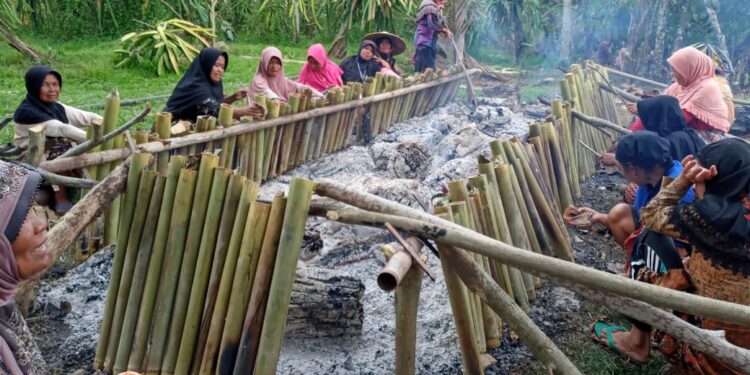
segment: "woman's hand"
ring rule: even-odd
[[[249,110],[250,115],[255,121],[262,120],[264,117],[264,109],[260,106],[256,104],[254,104]]]
[[[638,115],[637,103],[627,103],[626,105],[629,112],[634,115]]]
[[[373,56],[373,59],[380,64],[383,68],[390,69],[390,65],[387,61],[383,59],[378,56]]]
[[[703,183],[709,181],[715,177],[718,173],[715,164],[708,168],[706,168],[700,165],[693,155],[688,155],[682,160],[683,170],[679,177],[684,180],[688,181],[692,184],[697,183]]]
[[[234,93],[232,96],[235,102],[243,99],[247,97],[249,92],[249,89],[247,88],[243,88]]]

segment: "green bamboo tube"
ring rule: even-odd
[[[256,267],[257,271],[251,281],[252,288],[245,289],[249,292],[249,303],[229,307],[219,354],[218,372],[223,374],[236,373],[251,373],[257,356],[258,345],[260,341],[260,333],[265,314],[268,295],[277,255],[287,203],[287,199],[280,193],[274,197],[268,216],[267,224]],[[248,372],[243,372],[246,368]]]
[[[119,373],[127,370],[128,361],[138,319],[138,315],[142,299],[158,223],[166,181],[166,176],[158,176],[155,181],[148,208],[147,215],[143,226],[143,230],[138,247],[138,252],[132,278],[132,283],[120,335],[113,367],[113,373]],[[147,178],[144,171],[141,183]]]
[[[315,159],[319,158],[321,156],[323,149],[323,141],[325,136],[326,128],[326,123],[327,125],[329,115],[325,115],[317,118],[318,123],[314,128],[314,132],[312,138],[314,141],[315,147],[311,147],[312,151],[312,158]],[[318,108],[324,107],[328,105],[328,100],[320,100],[318,103]]]
[[[100,331],[100,337],[97,347],[95,357],[94,368],[101,369],[104,363],[108,348],[110,337],[110,331],[112,326],[116,305],[116,301],[126,254],[129,235],[132,218],[134,214],[141,175],[143,171],[149,163],[150,155],[146,153],[137,153],[134,154],[130,165],[125,195],[125,206],[122,212],[122,219],[123,227],[119,234],[109,283],[107,291],[107,298],[103,315],[102,324]]]
[[[276,142],[276,137],[277,127],[266,129],[266,136],[264,154],[264,158],[262,174],[262,178],[265,179],[269,178],[271,171],[271,164],[273,152],[273,148]],[[280,105],[279,101],[270,100],[266,102],[268,109],[267,119],[271,119],[279,117]]]
[[[271,205],[255,202],[251,207],[251,213],[248,219],[236,268],[230,299],[230,303],[221,344],[228,344],[222,347],[221,352],[219,373],[226,373],[232,370],[224,365],[230,363],[235,359],[237,346],[242,333],[243,319],[248,307],[248,302],[253,285],[253,265],[257,263],[266,232],[272,209]]]
[[[199,133],[205,132],[209,130],[209,121],[212,116],[202,115],[197,117],[195,127],[195,131]],[[204,145],[192,145],[190,148],[189,154],[194,155],[198,153],[206,151],[207,147]]]
[[[204,231],[210,203],[217,203],[211,198],[215,195],[224,195],[218,192],[226,188],[226,182],[229,176],[224,177],[223,172],[219,172],[223,181],[214,183],[214,177],[219,166],[219,157],[216,155],[203,153],[201,158],[192,210],[190,216],[190,223],[186,240],[172,313],[165,355],[162,363],[161,372],[168,374],[174,373],[179,347],[183,334],[192,285],[195,277],[197,261],[202,244]],[[218,225],[217,219],[208,225]],[[218,210],[223,206],[218,204]],[[216,244],[207,244],[212,247]]]
[[[275,177],[279,175],[279,166],[281,159],[281,155],[283,152],[283,147],[285,135],[289,134],[289,124],[285,124],[276,127],[277,131],[274,145],[272,150],[273,150],[269,172],[269,177]],[[281,106],[282,110],[281,112],[287,112],[288,105],[282,102]],[[282,113],[281,116],[282,117],[286,115]]]
[[[237,138],[234,136],[228,137],[223,140],[221,157],[219,165],[225,168],[233,168],[235,145],[236,147]],[[220,106],[218,122],[225,130],[233,125],[233,107],[228,104],[224,103]]]
[[[462,282],[457,275],[451,263],[447,261],[446,257],[441,256],[440,260],[448,293],[450,303],[454,321],[456,327],[460,351],[461,351],[464,374],[483,374],[479,359],[479,352],[476,341],[475,341],[468,300],[466,297],[464,287]],[[438,217],[449,221],[453,221],[450,211],[438,213],[440,207],[436,207],[435,210]],[[438,244],[438,248],[440,252],[444,252],[442,245]]]
[[[263,129],[255,132],[255,164],[252,177],[253,181],[260,183],[263,179],[263,172],[266,149],[265,142],[267,138],[267,133],[270,132],[270,129]]]
[[[565,166],[566,164],[559,145],[556,132],[551,124],[542,127],[549,144],[549,148],[551,156],[553,169],[554,170],[558,187],[558,191],[560,195],[560,209],[564,211],[564,209],[573,204],[573,201],[570,189],[569,180]]]
[[[338,113],[338,117],[335,128],[335,132],[333,135],[330,147],[331,152],[336,151],[340,149],[343,142],[342,140],[346,131],[346,122],[349,110],[344,110],[339,112]],[[336,102],[340,104],[346,102],[348,96],[351,89],[345,86],[341,91],[337,92]]]
[[[422,269],[416,265],[412,265],[397,288],[395,294],[396,330],[395,346],[396,358],[395,375],[411,375],[415,373],[416,363],[417,316],[420,291],[422,285],[423,273]]]
[[[163,195],[160,204],[159,217],[155,235],[151,257],[148,266],[148,270],[143,291],[140,307],[137,313],[138,317],[127,367],[129,371],[143,372],[143,360],[146,350],[146,344],[148,339],[155,299],[160,279],[166,245],[170,227],[172,214],[181,171],[186,166],[186,159],[181,156],[173,156],[169,164]],[[127,344],[120,347],[128,348]],[[118,351],[118,358],[121,356]]]
[[[107,298],[116,298],[116,302],[109,334],[109,341],[103,367],[108,370],[112,369],[115,362],[122,330],[124,316],[128,305],[133,273],[134,271],[144,226],[149,209],[149,204],[157,176],[156,172],[145,170],[144,169],[138,182],[138,192],[135,202],[136,206],[132,218],[133,223],[130,228],[120,279],[120,284],[117,290],[117,294]]]
[[[211,131],[216,129],[217,119],[216,117],[212,116],[208,116],[207,129],[207,131]],[[214,148],[214,141],[210,141],[206,143],[205,151],[213,152]]]
[[[550,192],[551,196],[549,197],[554,203],[556,207],[560,208],[559,195],[556,182],[553,178],[550,178],[549,170],[552,170],[551,162],[547,157],[545,151],[545,143],[542,137],[531,137],[527,141],[534,146],[539,157],[542,177],[545,185],[550,188]]]
[[[147,131],[143,130],[137,130],[135,134],[135,140],[136,144],[140,144],[147,143],[149,138],[149,135]]]
[[[526,197],[527,202],[532,201],[538,210],[539,216],[544,223],[548,236],[553,255],[561,259],[572,261],[572,252],[564,227],[559,220],[560,216],[549,204],[536,174],[532,170],[530,161],[522,155],[521,145],[517,142],[513,142],[512,145],[520,163],[522,173],[516,172],[519,176],[524,175],[524,180],[527,184],[525,189],[522,185],[522,190],[527,191],[531,195]]]
[[[298,178],[294,178],[290,185],[288,202],[285,213],[285,218],[280,238],[273,276],[271,282],[268,302],[262,330],[255,370],[256,375],[275,374],[281,347],[282,339],[291,295],[291,291],[302,242],[314,185],[312,181]]]
[[[245,144],[243,148],[243,157],[246,158],[246,163],[245,168],[240,174],[252,180],[254,176],[254,173],[256,161],[255,157],[256,153],[255,149],[257,144],[257,140],[256,138],[259,133],[260,132],[256,131],[246,135],[245,140]]]
[[[505,157],[504,151],[502,145],[502,141],[499,139],[495,139],[489,143],[492,154],[495,160],[497,160],[501,162],[506,162]]]
[[[350,113],[347,132],[346,137],[344,141],[346,146],[350,145],[353,138],[355,128],[359,120],[359,108],[353,108]],[[361,83],[354,83],[353,86],[354,94],[353,92],[352,100],[357,100],[363,97],[363,92],[364,88]]]
[[[513,188],[511,175],[512,171],[510,165],[506,164],[496,166],[495,170],[505,213],[508,223],[513,244],[519,248],[529,249],[528,241],[523,222],[520,216],[520,212],[519,207],[516,202],[515,192]],[[523,283],[519,285],[517,282],[513,282],[514,295],[518,304],[524,311],[528,311],[528,292],[534,285],[532,276],[526,273],[522,273]]]
[[[312,118],[305,121],[303,133],[301,142],[299,156],[297,162],[299,164],[303,163],[308,160],[308,156],[311,145],[311,137],[313,133],[313,127],[315,124],[315,118]]]
[[[487,349],[492,349],[500,346],[500,335],[498,329],[498,323],[496,319],[496,314],[486,303],[481,303],[481,311],[484,331],[485,343]],[[471,203],[474,207],[475,222],[479,223],[480,231],[483,235],[491,236],[489,227],[485,219],[485,208],[481,202],[481,198],[475,193],[471,198]],[[482,267],[488,274],[492,274],[489,261],[486,257],[480,257]]]
[[[382,102],[381,114],[380,119],[378,126],[378,134],[386,132],[389,125],[388,121],[392,110],[392,99],[387,99]],[[394,90],[395,86],[394,77],[392,76],[385,76],[385,92],[390,92]]]
[[[118,239],[118,230],[120,210],[120,199],[116,198],[105,211],[104,241],[104,245],[108,245],[115,244]],[[102,126],[104,134],[108,134],[116,129],[120,106],[120,99],[118,91],[114,90],[105,98],[105,111]],[[103,179],[108,175],[112,168],[112,163],[98,165],[96,174],[99,179]],[[102,143],[101,150],[105,151],[113,148],[115,144],[115,139]]]
[[[194,194],[197,188],[198,172],[191,170],[183,169],[180,173],[180,179],[178,183],[165,258],[169,259],[162,273],[162,277],[159,282],[159,288],[157,296],[157,304],[153,316],[153,325],[149,341],[146,365],[146,374],[160,374],[168,333],[169,324],[172,313],[183,255],[189,230],[190,214],[194,201]]]
[[[381,101],[372,103],[370,108],[371,118],[371,138],[374,138],[379,132],[378,127],[380,123],[382,115],[382,111],[384,103]],[[380,94],[386,92],[387,86],[386,88],[387,83],[386,76],[381,73],[377,73],[375,79],[375,95]]]
[[[531,138],[528,140],[538,147],[540,157],[544,156],[544,163],[542,166],[545,176],[555,195],[554,197],[558,207],[560,207],[561,202],[559,198],[560,197],[559,188],[556,181],[555,170],[552,161],[551,153],[549,147],[549,143],[545,133],[542,130],[542,125],[537,123],[529,127]],[[532,126],[534,131],[535,132],[531,133]]]
[[[327,118],[324,137],[324,142],[321,148],[323,154],[327,154],[331,152],[333,148],[333,144],[335,140],[336,134],[338,130],[338,126],[341,114],[341,112],[340,111],[330,114]],[[330,91],[328,96],[330,105],[334,105],[339,104],[339,94],[342,90],[337,90],[333,91]]]
[[[303,133],[304,135],[306,121],[297,121],[294,125],[294,133],[290,149],[287,167],[285,171],[296,167],[300,162],[299,160],[302,147]],[[301,113],[306,111],[308,96],[303,94],[300,98],[300,102],[297,109],[294,113]]]
[[[278,173],[282,174],[289,169],[291,153],[298,148],[293,148],[294,138],[297,131],[297,123],[293,123],[288,125],[287,125],[282,148],[282,155]],[[299,112],[301,99],[303,98],[298,94],[291,94],[288,99],[288,103],[290,108],[290,114],[295,114]]]
[[[208,339],[211,321],[216,304],[221,281],[226,262],[226,258],[237,214],[240,209],[243,187],[248,180],[239,174],[232,174],[229,179],[219,225],[218,234],[211,264],[211,272],[207,286],[205,306],[203,310],[197,344],[192,368],[190,373],[198,373]],[[258,184],[248,183],[252,188],[248,190],[247,197],[254,197],[257,193]],[[180,360],[178,355],[178,365]],[[179,365],[177,371],[179,374]]]
[[[577,163],[577,159],[575,156],[575,150],[573,146],[573,142],[570,125],[561,101],[555,100],[553,103],[553,112],[557,118],[559,118],[562,124],[563,134],[563,143],[565,147],[569,171],[568,174],[571,180],[571,186],[573,198],[577,198],[580,197],[580,183]]]
[[[490,195],[488,193],[489,201],[496,218],[498,238],[497,239],[506,243],[512,243],[509,226],[504,211],[494,167],[491,163],[479,163],[479,172],[486,177],[488,183]],[[500,285],[504,287],[509,296],[515,299],[514,292],[513,283],[520,283],[522,278],[519,271],[497,261],[493,261],[496,269],[498,269],[503,281]]]
[[[231,172],[223,168],[215,168],[214,173],[208,207],[206,213],[206,221],[201,239],[190,295],[182,336],[178,349],[176,366],[174,372],[180,374],[185,374],[190,372],[195,350],[195,346],[199,332],[209,279],[211,275],[213,252],[215,250],[224,208],[225,199]],[[166,358],[170,358],[169,351]]]
[[[155,129],[159,139],[163,140],[171,138],[171,130],[172,114],[167,112],[160,112],[156,114]],[[156,170],[161,174],[166,174],[167,172],[169,161],[169,151],[165,151],[157,154],[157,165]]]
[[[223,268],[219,271],[220,282],[216,298],[216,304],[211,315],[206,342],[199,370],[200,374],[212,374],[217,366],[218,356],[227,310],[229,305],[240,248],[251,205],[257,195],[259,186],[256,182],[244,181],[242,185],[242,191],[238,202],[237,209],[231,230]],[[225,242],[227,237],[220,237]]]

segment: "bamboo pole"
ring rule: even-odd
[[[45,157],[45,144],[46,140],[45,133],[46,125],[39,125],[32,127],[28,130],[29,136],[28,146],[23,159],[24,162],[30,165],[37,166],[41,164]]]
[[[566,166],[566,161],[562,153],[557,136],[557,134],[552,124],[548,124],[542,127],[542,129],[548,142],[548,145],[552,161],[552,165],[560,197],[561,211],[573,204],[573,199],[569,184],[570,180],[567,173]]]
[[[155,182],[144,225],[144,230],[140,240],[138,252],[130,289],[130,293],[117,348],[116,357],[113,368],[113,373],[119,373],[126,371],[133,342],[145,285],[152,255],[153,247],[156,237],[160,211],[164,195],[167,177],[158,175]]]
[[[174,303],[171,313],[171,319],[169,323],[169,333],[161,368],[162,373],[170,374],[174,373],[179,347],[184,331],[184,325],[186,317],[192,283],[195,276],[196,264],[203,237],[203,232],[205,227],[207,211],[211,200],[215,170],[219,165],[219,156],[203,153],[201,157],[192,209],[190,216],[190,222],[184,249]]]
[[[423,276],[423,272],[418,266],[413,265],[406,274],[402,282],[396,290],[395,297],[396,323],[395,352],[396,350],[396,375],[410,375],[415,373],[416,361],[417,314],[419,301],[419,297]]]
[[[171,138],[171,130],[172,114],[167,112],[160,112],[156,114],[156,121],[155,128],[158,135],[158,139],[162,141]],[[166,174],[168,169],[169,159],[169,152],[162,152],[157,155],[157,171],[162,174]]]
[[[104,364],[105,358],[108,351],[107,347],[110,339],[110,330],[113,323],[112,319],[115,312],[116,302],[116,298],[121,278],[122,270],[124,265],[128,238],[135,208],[141,174],[151,160],[151,155],[143,153],[136,153],[132,159],[128,173],[128,182],[125,195],[125,210],[123,210],[123,229],[120,231],[115,252],[110,280],[107,291],[107,295],[112,297],[107,299],[105,305],[99,339],[95,355],[94,368],[101,369]]]
[[[182,168],[178,182],[167,243],[165,259],[169,260],[163,270],[159,281],[155,308],[153,314],[151,331],[148,343],[148,350],[145,362],[140,364],[134,363],[131,355],[131,363],[145,368],[145,374],[156,375],[160,373],[167,339],[169,324],[172,313],[178,281],[190,223],[190,213],[193,207],[194,199],[198,177],[198,172]],[[150,328],[144,326],[144,330]]]
[[[207,339],[199,370],[199,374],[213,374],[219,365],[219,351],[230,301],[230,297],[235,277],[236,268],[245,227],[248,220],[251,205],[257,195],[259,184],[245,180],[243,184],[234,221],[232,227],[224,264],[219,275],[221,279],[216,298],[216,305],[210,318],[210,325]],[[244,307],[237,303],[235,308]]]
[[[261,328],[266,314],[266,305],[269,294],[269,288],[274,270],[287,204],[287,199],[281,194],[277,194],[273,199],[257,265],[257,271],[252,281],[248,304],[233,307],[234,311],[227,314],[228,318],[221,344],[218,372],[222,374],[242,374],[251,373],[257,356],[261,333]]]
[[[272,173],[272,158],[275,148],[277,134],[277,127],[270,127],[266,133],[265,145],[263,162],[262,179],[268,179]],[[275,119],[279,117],[280,105],[278,101],[271,100],[267,102],[268,111],[267,118],[270,119]]]
[[[148,206],[157,176],[156,172],[148,171],[144,169],[138,182],[138,190],[136,200],[130,203],[135,205],[130,228],[125,249],[117,251],[124,252],[123,263],[117,293],[106,298],[116,298],[115,307],[109,333],[109,341],[103,367],[109,371],[114,365],[122,330],[123,321],[129,298],[133,274],[146,218],[148,211]]]
[[[481,303],[481,312],[483,321],[484,335],[487,349],[493,349],[500,346],[500,332],[498,329],[499,325],[496,319],[496,315],[489,307],[486,303]],[[472,194],[471,200],[474,208],[475,221],[479,221],[481,229],[480,233],[491,237],[490,231],[485,214],[485,209],[478,192]],[[480,265],[487,273],[492,274],[489,261],[485,256],[480,256]]]
[[[234,166],[234,155],[237,139],[236,135],[233,137],[229,137],[224,139],[222,147],[222,152],[219,166],[220,165],[225,168],[232,169]],[[227,129],[233,125],[233,108],[230,104],[223,103],[220,108],[218,121],[222,128]]]
[[[179,343],[176,362],[175,373],[180,374],[185,374],[190,372],[195,350],[196,341],[199,333],[201,318],[206,300],[206,293],[212,266],[213,253],[216,247],[226,194],[231,173],[228,169],[216,168],[214,172],[208,206],[206,212],[206,222],[201,239],[185,318],[185,322],[182,331],[182,337]]]
[[[108,245],[117,243],[120,208],[120,200],[116,199],[105,212],[104,244]],[[115,130],[120,107],[120,100],[118,91],[114,89],[107,97],[105,101],[105,111],[103,119],[103,129],[105,133],[110,133]],[[97,177],[103,179],[115,166],[114,161],[108,165],[104,164],[97,166]],[[108,150],[113,148],[115,144],[115,139],[105,142],[101,146],[102,150]]]
[[[400,284],[409,270],[412,264],[412,258],[399,243],[393,254],[378,275],[377,280],[378,286],[384,291],[389,292],[395,290]],[[416,237],[409,237],[406,241],[418,254],[423,245]]]
[[[294,178],[290,185],[288,203],[284,214],[285,218],[279,242],[277,255],[270,287],[269,297],[262,329],[255,371],[256,375],[270,375],[275,374],[281,347],[282,340],[296,267],[299,257],[314,185],[312,181],[298,178]]]
[[[230,298],[231,303],[227,315],[222,343],[228,345],[222,347],[220,360],[221,362],[220,373],[228,373],[231,369],[231,365],[228,369],[225,365],[229,365],[236,358],[237,344],[241,338],[243,321],[243,317],[249,308],[248,304],[254,285],[255,266],[257,266],[267,230],[272,229],[267,226],[273,212],[273,205],[255,202],[251,207],[251,212],[246,225],[242,242],[241,251],[237,260],[237,265]]]
[[[281,158],[277,173],[280,175],[287,171],[289,167],[290,156],[292,155],[294,139],[297,132],[297,122],[291,123],[285,126],[285,128],[281,151]],[[293,94],[288,97],[289,110],[289,114],[298,114],[300,107],[301,95],[297,94]]]
[[[148,341],[157,290],[160,280],[167,241],[170,231],[170,225],[172,221],[172,214],[175,202],[186,204],[185,196],[176,197],[179,187],[186,188],[186,180],[182,186],[178,186],[181,175],[181,170],[186,166],[186,159],[181,156],[174,156],[169,163],[163,197],[160,207],[159,220],[157,225],[151,258],[149,262],[147,275],[142,299],[138,314],[138,318],[127,368],[131,371],[142,372],[145,367],[143,361],[146,351],[146,345]],[[192,193],[188,199],[192,200]]]

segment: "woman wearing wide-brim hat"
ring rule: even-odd
[[[370,40],[376,43],[378,47],[378,54],[380,59],[384,60],[389,64],[392,71],[401,76],[401,71],[397,66],[396,61],[394,57],[402,53],[406,50],[406,44],[404,40],[397,35],[386,32],[377,32],[366,35],[363,39],[366,40]]]

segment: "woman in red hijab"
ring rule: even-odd
[[[340,87],[344,84],[341,79],[343,72],[337,64],[328,59],[326,51],[322,44],[314,44],[308,50],[307,63],[303,66],[298,78],[298,82],[309,86],[321,92],[333,87]]]

